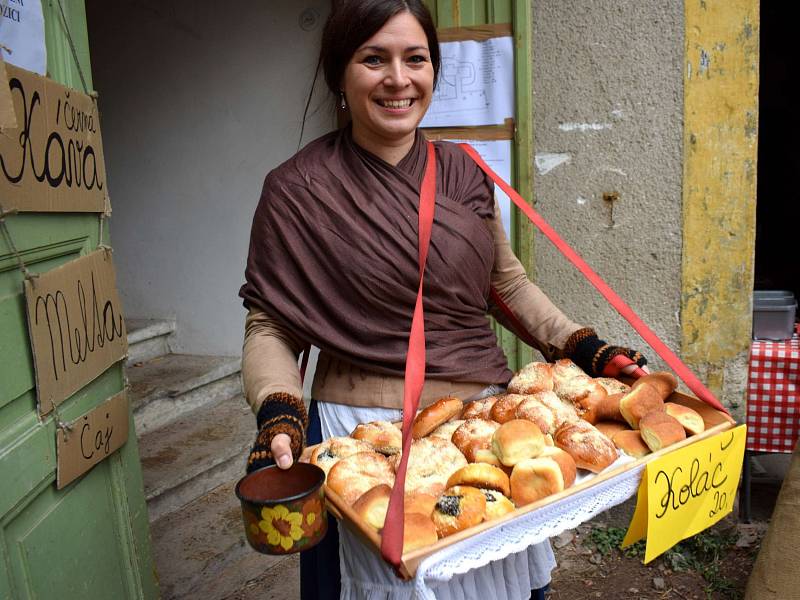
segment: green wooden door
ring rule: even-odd
[[[514,38],[515,80],[515,114],[511,184],[527,200],[532,202],[533,194],[532,168],[533,164],[531,61],[531,0],[426,0],[426,4],[432,12],[438,28],[450,28],[492,24],[511,24]],[[533,225],[512,206],[511,215],[512,247],[531,277],[533,277]],[[515,370],[533,360],[532,349],[495,322],[495,330],[508,359],[510,368]]]
[[[158,596],[150,549],[148,522],[137,445],[131,418],[127,444],[66,488],[56,491],[56,420],[72,421],[124,388],[122,364],[118,363],[60,405],[57,415],[52,413],[42,420],[37,416],[34,371],[26,324],[22,274],[10,244],[14,245],[29,270],[42,273],[95,250],[101,233],[98,214],[46,214],[24,213],[4,218],[10,238],[0,234],[0,566],[0,598],[79,599],[154,598]],[[91,90],[88,43],[83,0],[42,0],[45,17],[49,77],[82,91],[85,87],[74,58],[80,61],[84,84]],[[66,33],[68,26],[73,44]]]

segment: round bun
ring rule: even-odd
[[[386,457],[374,451],[356,453],[340,460],[331,468],[328,474],[326,485],[340,496],[349,505],[354,504],[359,497],[374,487],[383,484],[393,486],[395,477],[394,470]]]
[[[511,380],[508,385],[508,389],[509,393],[520,394],[531,394],[542,391],[553,391],[553,378],[552,367],[550,364],[541,362],[532,362],[522,368]]]
[[[485,489],[480,489],[486,499],[486,511],[484,516],[484,520],[492,520],[500,517],[514,510],[516,510],[512,501],[505,495],[495,490]]]
[[[340,460],[354,454],[361,452],[370,452],[374,451],[372,445],[367,442],[346,437],[332,437],[324,441],[315,448],[311,455],[310,460],[311,464],[321,467],[327,475],[332,467]]]
[[[533,422],[521,419],[517,419],[504,423],[494,434],[492,440],[492,450],[504,465],[513,466],[523,459],[535,457],[540,454],[544,446],[544,437],[538,426]]]
[[[450,488],[457,485],[463,485],[494,490],[498,491],[507,496],[510,495],[509,479],[505,472],[498,467],[483,463],[473,463],[463,467],[451,475],[447,482],[447,487]]]
[[[491,409],[491,419],[501,424],[516,418],[516,408],[527,396],[516,394],[506,394],[501,396]]]
[[[419,439],[427,435],[443,424],[459,415],[463,410],[463,403],[460,399],[452,397],[446,397],[438,400],[421,411],[415,418],[412,427],[412,438]]]
[[[616,393],[611,395],[599,396],[588,396],[580,401],[581,410],[581,417],[588,422],[594,424],[600,421],[614,421],[625,422],[620,409],[620,403],[623,393]]]
[[[650,412],[657,411],[664,412],[664,403],[662,397],[657,389],[653,386],[647,383],[641,383],[640,379],[639,385],[636,385],[620,399],[619,407],[622,415],[626,422],[634,429],[639,429],[639,420],[646,414]]]
[[[353,439],[362,440],[370,443],[377,452],[386,455],[392,455],[401,452],[402,448],[402,433],[391,423],[387,421],[376,421],[372,422],[359,424],[350,435]]]
[[[702,417],[698,412],[691,408],[683,405],[670,402],[665,403],[665,412],[679,421],[689,435],[696,435],[705,431],[705,424]]]
[[[428,437],[412,442],[406,475],[405,489],[406,493],[420,492],[438,496],[446,487],[446,483],[451,474],[467,464],[467,460],[454,444],[450,441],[434,437]],[[392,457],[395,467],[399,464],[400,454]]]
[[[353,505],[353,509],[356,514],[371,526],[377,530],[383,529],[392,489],[389,485],[381,484],[372,488],[360,496]]]
[[[623,430],[615,433],[611,438],[616,447],[626,454],[635,458],[640,458],[652,452],[644,442],[638,430]]]
[[[491,440],[494,433],[501,425],[494,421],[476,418],[465,421],[452,435],[451,441],[456,445],[463,454],[465,450],[470,444],[474,448],[480,447],[487,448],[491,447]]]
[[[547,457],[552,459],[558,464],[563,476],[564,484],[564,489],[571,487],[575,482],[577,475],[577,466],[571,455],[557,447],[545,447],[540,457]]]
[[[436,526],[430,516],[417,513],[406,513],[404,516],[404,529],[403,552],[404,554],[420,548],[428,546],[438,541],[438,535]]]
[[[666,401],[677,388],[678,384],[676,377],[671,373],[664,371],[659,371],[644,376],[640,378],[633,383],[632,388],[636,388],[641,385],[646,384],[653,386],[656,390],[662,399]]]
[[[664,412],[654,411],[643,416],[639,422],[641,437],[649,448],[654,452],[671,445],[686,438],[685,430],[678,420]]]
[[[562,425],[556,432],[554,436],[555,445],[572,456],[578,468],[582,468],[596,473],[602,471],[617,459],[618,453],[614,444],[591,424],[582,420]]]
[[[532,503],[559,492],[568,487],[560,461],[568,468],[570,463],[558,457],[552,456],[541,456],[541,457],[526,459],[520,462],[515,466],[510,479],[512,499],[517,506],[522,506]],[[571,478],[574,482],[574,474]]]
[[[500,468],[504,468],[498,457],[494,453],[490,447],[487,448],[482,442],[474,442],[466,445],[464,449],[463,453],[469,463],[480,463],[492,465]]]
[[[460,418],[466,420],[473,418],[479,418],[489,420],[491,419],[491,410],[493,406],[498,400],[499,396],[489,396],[489,397],[469,402],[465,406]]]
[[[425,493],[413,492],[404,495],[404,510],[406,514],[411,513],[418,513],[430,517],[437,500],[437,496]]]
[[[486,510],[486,497],[479,489],[468,486],[455,486],[444,491],[439,497],[432,513],[432,519],[436,527],[439,537],[445,537],[467,528],[478,524],[483,521]]]

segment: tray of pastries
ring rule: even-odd
[[[411,578],[420,562],[434,552],[637,466],[657,456],[733,427],[733,419],[699,400],[676,391],[677,379],[669,372],[656,372],[628,384],[611,378],[591,378],[567,358],[554,363],[532,362],[515,374],[506,393],[466,403],[456,398],[442,398],[417,413],[411,430],[413,438],[406,475],[404,513],[403,575]],[[321,467],[326,473],[325,495],[329,510],[362,538],[366,544],[380,554],[380,536],[402,447],[400,423],[377,422],[359,424],[348,437],[331,438],[306,450],[303,458]]]

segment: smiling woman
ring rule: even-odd
[[[329,89],[350,112],[350,124],[316,140],[268,174],[254,219],[244,285],[239,292],[248,310],[242,368],[246,397],[256,413],[259,432],[247,463],[250,471],[274,462],[288,469],[305,445],[351,433],[359,423],[401,420],[410,329],[419,287],[420,192],[427,165],[434,164],[435,197],[424,283],[425,379],[419,403],[421,409],[448,395],[460,400],[486,397],[505,387],[512,375],[486,314],[498,316],[549,360],[572,356],[589,374],[599,374],[613,355],[633,352],[604,344],[592,331],[569,320],[529,279],[509,246],[494,197],[493,183],[461,147],[447,142],[427,143],[418,126],[431,102],[440,63],[439,47],[431,16],[420,0],[342,0],[336,3],[324,31],[320,59]],[[382,560],[344,530],[339,541],[334,524],[321,544],[301,555],[301,597],[391,600],[414,597],[413,582],[402,582]],[[555,563],[548,541],[432,585],[438,599],[474,597],[526,600],[534,588],[540,598]],[[306,343],[320,348],[308,415],[304,406],[297,359]]]

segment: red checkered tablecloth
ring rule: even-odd
[[[755,451],[791,453],[800,435],[800,340],[796,332],[791,340],[781,341],[771,341],[753,340],[751,349],[748,380],[747,409],[747,450]]]

